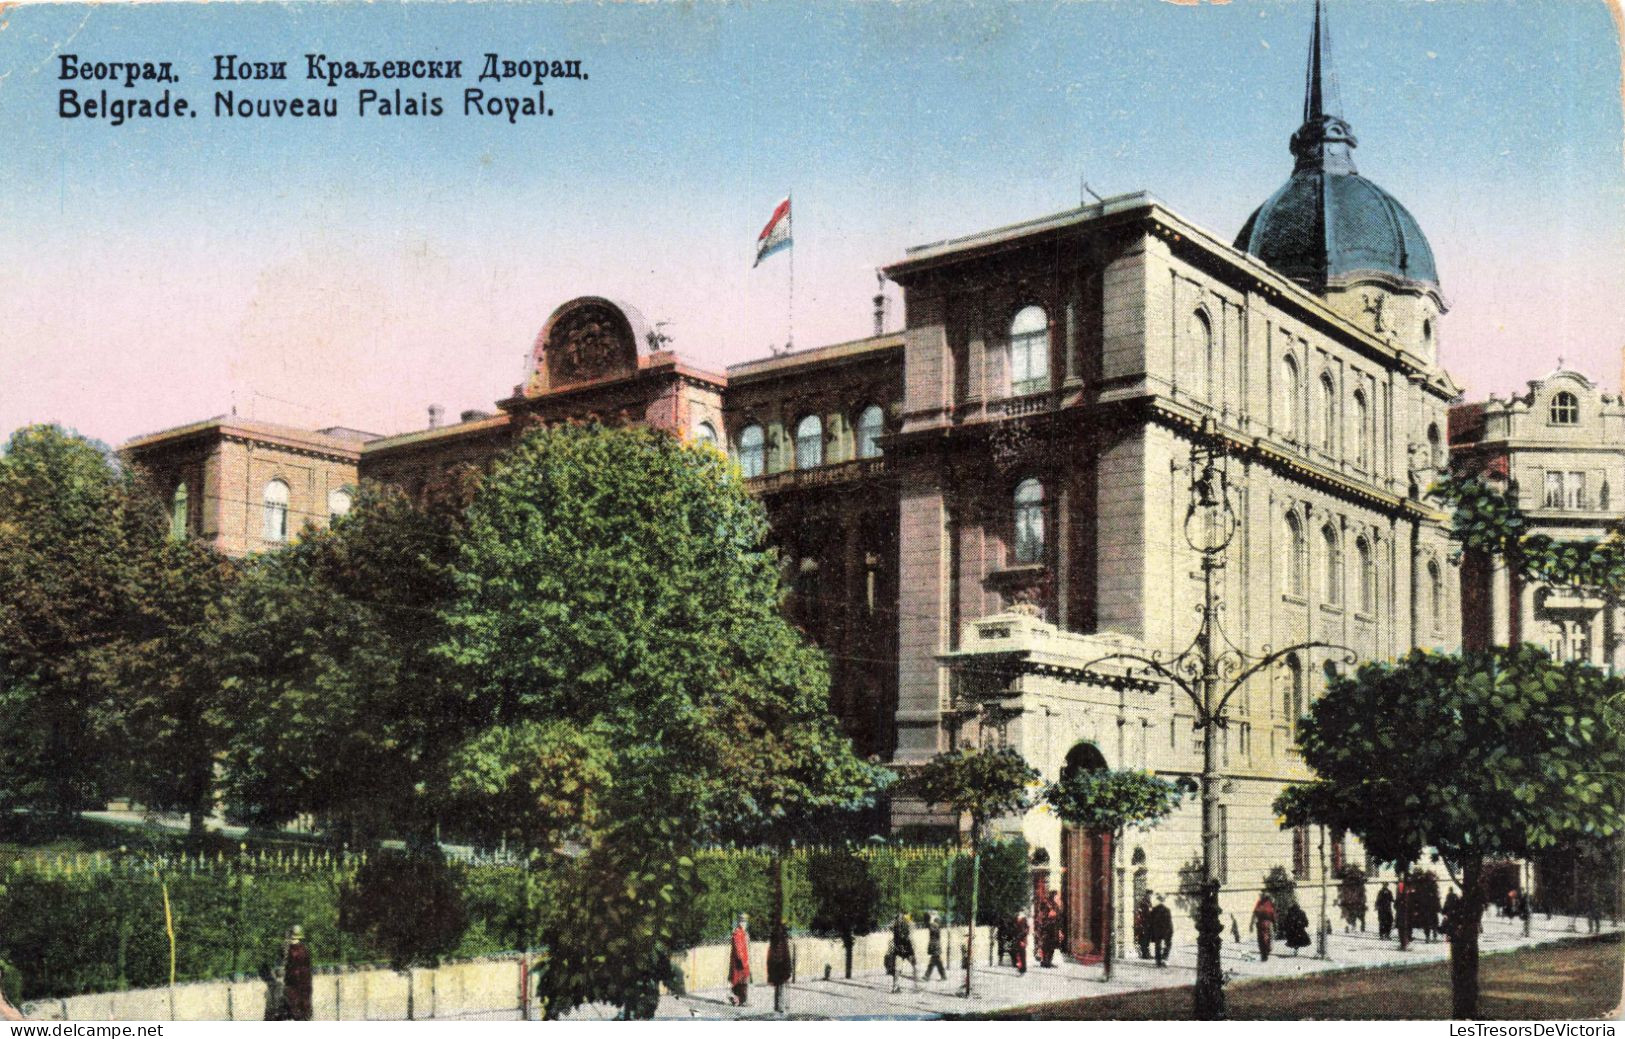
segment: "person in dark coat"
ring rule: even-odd
[[[928,943],[927,947],[928,965],[925,974],[925,981],[931,980],[933,970],[937,971],[941,980],[946,980],[946,972],[943,957],[943,924],[937,913],[931,913],[928,919]]]
[[[918,991],[919,983],[917,960],[912,939],[912,930],[909,918],[906,914],[899,912],[893,922],[890,952],[893,965],[893,992],[900,991],[901,964],[904,960],[909,961],[914,988]]]
[[[1271,950],[1276,920],[1276,907],[1267,892],[1263,892],[1255,904],[1252,916],[1252,926],[1256,934],[1261,961],[1267,961]]]
[[[312,992],[313,982],[311,958],[309,948],[303,943],[303,926],[295,925],[291,931],[284,957],[284,974],[285,996],[289,1020],[307,1021],[312,1019]]]
[[[1383,882],[1375,899],[1375,905],[1380,939],[1387,940],[1392,932],[1394,921],[1394,897],[1386,882]]]
[[[1039,908],[1038,950],[1042,967],[1051,968],[1055,966],[1053,959],[1056,951],[1062,944],[1062,914],[1058,894],[1052,890],[1045,901]]]
[[[1018,914],[1012,928],[1010,949],[1013,963],[1019,974],[1025,974],[1027,967],[1027,945],[1030,932],[1030,926],[1025,914]]]
[[[1152,908],[1149,891],[1141,895],[1134,909],[1132,925],[1133,940],[1141,959],[1151,958],[1150,939],[1147,930],[1148,919]]]
[[[1418,884],[1416,890],[1415,912],[1418,916],[1418,925],[1423,932],[1426,942],[1434,942],[1439,928],[1438,922],[1439,904],[1436,886]]]
[[[1165,897],[1158,895],[1156,904],[1148,913],[1146,927],[1147,938],[1153,948],[1156,967],[1164,967],[1170,952],[1173,935],[1173,923],[1171,913],[1166,904]]]
[[[1011,956],[1011,945],[1014,928],[1014,920],[1007,917],[1001,917],[996,925],[995,938],[998,965],[1002,966],[1007,956]]]
[[[1459,900],[1456,892],[1452,890],[1447,893],[1442,907],[1440,927],[1447,941],[1454,942],[1456,928],[1459,924]]]
[[[1310,944],[1309,923],[1308,917],[1300,904],[1295,902],[1285,910],[1281,925],[1281,933],[1285,942],[1297,956],[1300,950]]]
[[[728,980],[731,987],[730,1004],[740,1006],[748,1005],[748,987],[751,976],[749,957],[749,936],[748,927],[749,917],[745,914],[740,914],[731,937],[729,976]]]
[[[788,932],[787,921],[781,919],[773,928],[770,935],[767,959],[768,984],[777,988],[790,982],[792,973],[792,960]]]

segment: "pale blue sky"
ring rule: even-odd
[[[786,189],[794,189],[797,346],[866,335],[874,269],[914,245],[1074,206],[1081,174],[1103,195],[1146,189],[1226,239],[1291,170],[1286,140],[1299,121],[1311,7],[1307,0],[1246,0],[1186,7],[1152,0],[1006,4],[932,0],[920,3],[238,4],[13,8],[0,15],[0,262],[10,274],[0,286],[0,426],[58,418],[111,441],[228,409],[298,423],[342,422],[388,432],[420,425],[424,406],[487,407],[520,380],[522,358],[551,308],[582,291],[612,295],[671,325],[679,349],[714,367],[759,355],[785,336],[785,258],[749,270],[755,233]],[[1616,388],[1625,338],[1625,196],[1618,38],[1602,0],[1331,0],[1334,57],[1360,169],[1410,207],[1431,239],[1452,310],[1444,329],[1444,360],[1470,392],[1506,391],[1550,369],[1559,354]],[[199,119],[114,127],[55,117],[59,51],[97,59],[173,60]],[[400,85],[442,94],[448,113],[437,119],[355,117],[353,83],[334,90],[302,79],[305,52],[335,56],[461,58],[466,81]],[[554,118],[521,124],[461,114],[461,95],[489,52],[581,59],[591,80],[548,83]],[[286,60],[295,79],[257,94],[338,96],[342,118],[331,121],[213,119],[212,54]]]

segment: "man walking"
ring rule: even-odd
[[[745,1006],[748,1000],[748,985],[750,980],[748,915],[740,914],[737,919],[735,928],[732,934],[729,973],[729,981],[732,991],[730,998],[730,1005]]]
[[[293,925],[284,955],[284,974],[285,996],[289,1020],[308,1021],[312,1019],[313,983],[311,958],[309,948],[303,943],[303,930],[301,925]]]
[[[1012,929],[1010,949],[1013,963],[1019,974],[1025,975],[1027,967],[1027,945],[1030,932],[1030,927],[1026,914],[1018,914]]]
[[[1387,883],[1383,882],[1375,899],[1379,936],[1380,940],[1387,940],[1391,933],[1394,922],[1394,894],[1390,891]]]
[[[1261,961],[1267,962],[1270,954],[1276,918],[1276,910],[1273,902],[1267,892],[1262,892],[1254,907],[1252,921],[1256,934]]]
[[[916,991],[919,987],[918,966],[912,939],[912,934],[909,917],[900,911],[895,918],[892,930],[891,953],[893,964],[893,979],[892,992],[900,992],[901,963],[906,959],[910,964],[912,981]]]
[[[1061,923],[1062,915],[1058,894],[1052,890],[1038,909],[1039,919],[1038,941],[1041,964],[1044,968],[1054,968],[1053,956],[1063,941]]]
[[[1157,903],[1149,912],[1146,925],[1147,937],[1154,951],[1155,964],[1158,968],[1165,966],[1170,953],[1173,934],[1173,926],[1171,913],[1166,904],[1165,896],[1157,895]]]
[[[946,980],[945,966],[942,955],[943,949],[943,926],[940,917],[934,912],[928,916],[928,965],[924,976],[927,983],[931,980],[933,970],[937,971],[941,980]]]

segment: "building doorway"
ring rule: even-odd
[[[1112,835],[1108,832],[1087,830],[1069,825],[1063,827],[1061,836],[1062,898],[1065,927],[1065,952],[1080,962],[1098,962],[1103,958],[1112,904]],[[1079,744],[1068,753],[1062,772],[1063,778],[1076,770],[1097,771],[1107,767],[1102,753],[1093,744]]]

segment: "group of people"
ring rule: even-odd
[[[1301,905],[1294,900],[1289,902],[1285,910],[1278,910],[1268,890],[1261,892],[1254,906],[1251,921],[1251,928],[1254,932],[1261,961],[1267,961],[1272,951],[1277,927],[1285,944],[1292,949],[1295,956],[1310,944],[1309,920]]]
[[[1133,919],[1133,939],[1141,959],[1154,958],[1157,967],[1165,966],[1171,950],[1173,935],[1173,920],[1164,895],[1157,895],[1153,906],[1151,892],[1144,892],[1136,904]]]

